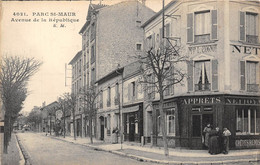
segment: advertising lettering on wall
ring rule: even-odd
[[[210,104],[221,103],[221,101],[220,97],[198,97],[194,98],[191,98],[183,99],[183,104],[187,105],[190,104]]]
[[[225,98],[225,104],[241,105],[260,105],[260,99],[246,98]]]
[[[209,45],[197,46],[189,47],[188,49],[188,53],[192,55],[193,54],[207,53],[212,52],[216,52],[217,48],[217,45],[215,44],[213,45]]]
[[[240,148],[243,147],[248,148],[249,147],[253,147],[260,146],[260,140],[258,139],[248,139],[244,140],[236,140],[235,143],[236,147]]]
[[[239,53],[246,54],[250,55],[248,54],[259,55],[260,53],[260,47],[251,46],[235,45],[231,45],[232,47],[231,51],[233,52],[231,53]]]

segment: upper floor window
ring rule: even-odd
[[[100,99],[99,97],[100,108],[103,108],[103,90],[101,90],[99,95]]]
[[[107,107],[110,107],[111,105],[111,87],[108,87],[107,92]]]
[[[89,84],[93,85],[94,85],[94,84],[96,80],[96,73],[95,68],[92,68],[91,71],[91,83]]]
[[[136,49],[137,51],[141,51],[142,49],[142,44],[141,43],[137,43],[136,45]]]
[[[211,78],[210,69],[210,61],[197,61],[199,62],[195,62],[194,75],[195,91],[200,91],[209,90],[211,89],[210,84],[211,86],[210,76]]]
[[[95,61],[95,48],[93,44],[91,47],[91,63],[94,63]]]
[[[260,80],[258,80],[260,76],[256,73],[259,73],[259,63],[256,61],[241,61],[240,64],[240,80],[241,90],[247,90],[249,92],[258,92],[259,90],[259,82]]]
[[[245,41],[249,43],[257,43],[259,42],[258,33],[258,15],[257,13],[249,12],[240,12],[240,39],[241,41]]]
[[[198,43],[203,43],[208,42],[212,40],[216,40],[217,38],[217,10],[204,10],[206,11],[202,11],[193,13],[189,13],[187,16],[187,42],[193,43],[191,42]]]
[[[116,83],[115,88],[115,101],[114,99],[115,105],[118,105],[119,103],[119,98],[120,100],[119,95],[119,85],[120,84]]]
[[[155,34],[153,34],[149,36],[146,38],[146,46],[147,50],[150,50],[152,47],[154,50],[155,44]]]
[[[95,23],[92,23],[91,26],[91,30],[90,28],[91,32],[90,36],[91,38],[91,42],[95,37]]]
[[[136,98],[137,91],[136,86],[136,82],[134,81],[128,84],[128,100],[131,101],[135,100]]]
[[[188,91],[205,91],[210,90],[217,91],[218,89],[218,60],[216,59],[212,59],[210,60],[211,57],[207,57],[203,60],[199,61],[195,61],[191,60],[192,61],[188,62],[188,87]],[[199,57],[194,58],[194,60],[199,59],[200,59],[200,55]]]

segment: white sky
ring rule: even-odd
[[[24,103],[24,112],[29,112],[35,106],[41,106],[44,101],[48,104],[56,100],[58,96],[62,95],[65,92],[70,92],[70,86],[65,87],[65,63],[69,63],[71,60],[81,48],[81,37],[78,33],[85,22],[89,3],[88,1],[71,1],[63,2],[59,1],[55,2],[51,1],[41,1],[35,2],[29,1],[2,1],[1,40],[1,54],[23,56],[30,57],[34,57],[39,60],[43,61],[43,64],[38,72],[30,80],[28,87],[30,93]],[[30,22],[26,23],[22,22],[11,22],[11,18],[33,18],[32,12],[75,12],[77,17],[69,17],[79,19],[79,22],[73,23],[66,23],[66,28],[53,28],[53,23],[47,22]],[[156,11],[160,10],[162,6],[162,0],[146,0],[146,5]],[[21,16],[17,17],[13,16],[13,12],[26,12],[28,16],[27,17]],[[117,3],[119,1],[103,0],[103,4]],[[54,17],[47,17],[36,17],[39,18],[55,18]],[[72,80],[68,79],[66,80],[69,82]],[[98,1],[94,1],[94,3],[98,3]]]

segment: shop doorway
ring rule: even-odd
[[[190,144],[190,148],[195,149],[202,149],[203,147],[202,139],[203,137],[203,130],[206,125],[210,123],[212,126],[213,122],[213,115],[212,113],[210,114],[192,114],[191,117],[191,129]]]
[[[133,116],[129,116],[129,141],[135,141],[135,136],[134,138],[135,130],[135,117]]]
[[[81,136],[81,120],[79,119],[77,119],[77,136]]]
[[[100,140],[104,140],[104,117],[102,116],[98,119],[100,119]]]

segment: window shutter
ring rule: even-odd
[[[245,90],[245,61],[240,61],[240,88],[241,90]]]
[[[128,101],[132,100],[131,99],[131,83],[129,83],[128,86]]]
[[[217,38],[217,10],[212,10],[211,13],[212,20],[212,24],[211,29],[212,27],[211,32],[211,38],[212,40],[216,40]]]
[[[218,90],[218,60],[212,60],[212,90],[214,91]]]
[[[240,39],[241,41],[245,41],[245,12],[240,12]]]
[[[135,98],[137,101],[138,97],[138,87],[139,85],[137,81],[135,81],[135,85],[136,83],[135,88]]]
[[[193,37],[194,39],[193,34],[193,13],[189,13],[188,15],[187,13],[187,42],[193,42]]]
[[[189,61],[187,65],[188,69],[188,81],[187,79],[188,83],[188,91],[193,91],[193,61],[191,61],[193,60]]]

